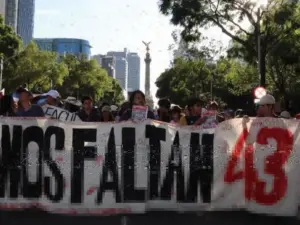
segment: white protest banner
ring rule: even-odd
[[[91,124],[75,123],[64,123],[56,120],[36,119],[7,119],[0,119],[1,126],[0,133],[2,139],[0,159],[0,207],[20,208],[27,205],[34,204],[48,211],[60,213],[85,213],[89,214],[118,213],[138,213],[153,209],[199,211],[209,204],[211,196],[212,168],[211,160],[213,135],[205,135],[201,138],[199,131],[192,131],[188,128],[178,130],[174,127],[148,120],[138,125],[130,122],[120,123],[95,123]],[[206,141],[210,142],[209,148],[203,148],[200,154],[199,149],[200,143]],[[204,152],[207,159],[199,158]],[[191,142],[193,148],[189,147]]]
[[[192,127],[178,127],[149,120],[136,124],[130,122],[118,123],[67,123],[56,120],[0,118],[0,138],[0,208],[21,208],[34,205],[55,213],[108,214],[119,213],[142,213],[148,210],[201,211],[208,209],[245,209],[253,212],[287,216],[296,214],[299,198],[299,164],[295,159],[299,160],[299,123],[291,120],[271,119],[257,119],[248,123],[249,137],[246,130],[242,133],[241,119],[236,119],[222,123],[217,127],[215,135]],[[244,141],[248,143],[246,150]]]
[[[42,106],[42,108],[44,112],[46,117],[53,118],[58,120],[67,122],[68,121],[81,121],[79,117],[75,114],[77,113],[72,113],[68,111],[58,107],[53,106],[46,104]]]
[[[298,210],[299,194],[299,163],[300,145],[299,134],[300,128],[299,121],[270,118],[253,118],[246,123],[247,119],[237,119],[231,120],[221,123],[215,131],[214,148],[214,187],[212,201],[215,208],[223,209],[242,208],[257,213],[261,213],[288,216],[294,216]]]

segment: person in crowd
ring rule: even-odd
[[[42,95],[46,96],[46,102],[48,105],[57,106],[58,106],[59,102],[60,95],[58,91],[54,90],[51,90],[46,93]]]
[[[85,122],[100,122],[101,120],[101,116],[98,110],[93,107],[93,101],[91,97],[90,96],[86,96],[82,98],[82,108],[77,114],[80,119]]]
[[[200,125],[206,121],[206,117],[201,117],[202,115],[202,106],[203,104],[201,100],[197,98],[193,98],[189,100],[188,107],[188,117],[187,115],[181,118],[180,120],[180,124],[181,126],[192,125]]]
[[[189,111],[188,106],[185,106],[184,110],[183,108],[183,113],[185,116],[189,116],[190,115]]]
[[[171,113],[172,119],[170,123],[175,124],[179,124],[180,120],[182,116],[182,109],[178,106],[173,106],[171,110]]]
[[[235,114],[233,110],[229,109],[228,109],[224,111],[224,120],[229,120],[234,118],[235,117],[234,113]]]
[[[130,97],[130,105],[129,109],[125,111],[122,115],[120,119],[120,121],[125,121],[131,119],[132,115],[132,108],[134,105],[139,106],[145,106],[146,104],[145,94],[141,91],[139,90],[137,90],[133,92]],[[149,119],[154,119],[154,114],[152,111],[148,110],[147,117]]]
[[[102,112],[101,115],[101,122],[110,122],[114,121],[114,118],[111,112],[111,110],[110,106],[105,105],[105,106],[102,107],[101,112]]]
[[[114,118],[118,115],[118,106],[116,105],[111,105],[110,108],[112,114]]]
[[[215,101],[211,101],[207,108],[207,110],[214,111],[218,111],[219,106],[217,102]]]
[[[130,102],[127,101],[125,102],[121,105],[115,120],[118,122],[126,110],[127,111],[130,107]]]
[[[18,109],[18,99],[13,97],[12,95],[5,95],[1,98],[0,103],[1,103],[0,110],[0,115],[2,116],[6,116],[11,117],[16,116],[16,113]]]
[[[268,94],[267,94],[261,98],[257,104],[258,105],[257,112],[257,117],[275,117],[274,111],[275,105],[276,102],[274,97],[272,95]]]
[[[279,117],[282,118],[287,119],[291,119],[292,118],[289,112],[287,111],[282,111]]]
[[[157,111],[158,117],[157,119],[160,121],[169,123],[171,120],[170,112],[171,102],[167,99],[161,99],[158,101],[158,105],[159,107]]]
[[[21,117],[44,117],[45,115],[42,108],[39,105],[35,104],[31,104],[32,94],[27,89],[23,88],[18,90],[19,98],[19,106],[17,111],[16,112],[16,116]]]

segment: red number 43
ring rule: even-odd
[[[260,204],[269,205],[274,205],[285,196],[287,189],[288,181],[283,167],[292,152],[293,140],[293,136],[291,132],[285,129],[279,128],[262,128],[258,133],[256,140],[256,143],[263,145],[268,145],[267,139],[272,138],[276,140],[277,144],[277,148],[275,152],[265,158],[264,167],[264,172],[274,177],[272,189],[270,192],[266,192],[266,182],[259,179],[257,171],[254,164],[254,152],[253,145],[247,145],[244,147],[246,138],[248,134],[247,130],[244,130],[238,139],[231,154],[224,176],[224,181],[227,183],[233,183],[244,178],[245,186],[245,198],[248,200],[252,200]],[[239,161],[242,156],[244,156],[244,169],[240,171],[235,171]],[[241,153],[245,149],[244,155]]]

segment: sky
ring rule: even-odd
[[[169,18],[160,14],[158,8],[158,0],[60,0],[36,0],[35,22],[34,33],[34,38],[52,38],[57,37],[85,39],[89,41],[92,47],[92,54],[105,54],[109,51],[117,51],[126,48],[133,52],[137,52],[141,58],[141,90],[144,91],[144,82],[145,68],[144,59],[146,51],[142,41],[148,42],[151,41],[150,48],[150,53],[152,58],[151,67],[151,92],[154,98],[157,89],[155,85],[155,81],[160,74],[169,68],[172,57],[172,53],[169,49],[169,45],[173,43],[171,32],[177,28],[169,23]],[[210,38],[213,38],[224,43],[228,43],[229,39],[217,28],[211,28],[204,33]]]

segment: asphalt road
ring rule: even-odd
[[[65,225],[69,224],[74,225],[135,225],[194,225],[253,225],[300,225],[300,221],[295,218],[279,217],[273,217],[248,213],[246,212],[208,212],[201,214],[181,214],[169,212],[156,212],[139,215],[123,216],[106,216],[102,217],[90,216],[75,216],[57,215],[44,212],[39,212],[30,210],[19,212],[0,212],[0,225]]]

